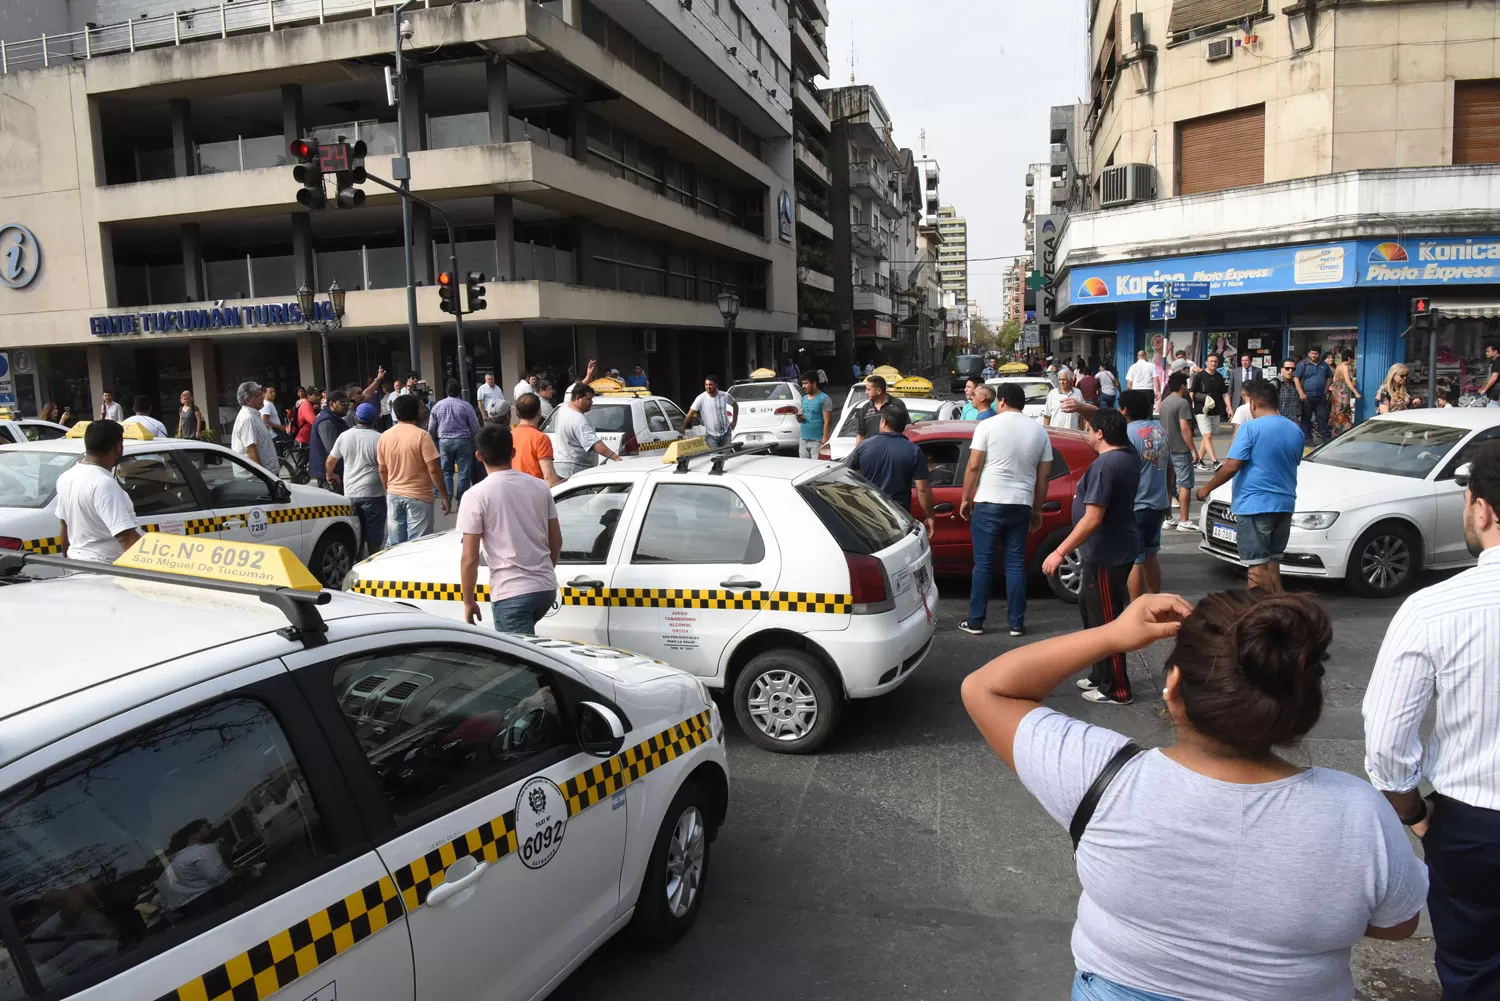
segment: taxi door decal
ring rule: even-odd
[[[579,589],[564,587],[553,605],[592,606],[723,609],[828,614],[850,614],[854,597],[850,594],[792,591],[749,591],[708,589],[630,588]],[[352,592],[381,598],[432,601],[458,601],[462,599],[460,584],[454,583],[370,580],[361,579],[350,588]],[[488,600],[488,587],[478,584],[475,597],[482,603]]]
[[[422,906],[431,890],[444,882],[446,869],[465,856],[492,864],[519,850],[515,808],[457,837],[357,891],[162,996],[159,1001],[261,1001],[392,923],[399,917]],[[710,710],[706,710],[592,766],[559,786],[547,783],[560,793],[563,803],[544,802],[539,813],[559,813],[562,823],[649,773],[712,739]],[[546,858],[549,862],[562,840],[558,837]],[[320,1001],[332,984],[311,995]],[[533,809],[528,800],[520,800],[517,808]]]

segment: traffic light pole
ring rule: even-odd
[[[398,194],[409,212],[409,205],[413,203],[422,205],[440,217],[447,231],[450,250],[450,274],[457,276],[456,242],[453,228],[450,219],[438,205],[413,193],[390,181],[367,173],[367,180]],[[470,398],[470,386],[466,362],[466,349],[463,322],[462,302],[455,296],[454,320],[457,345],[459,379],[462,397],[467,402]],[[408,294],[414,304],[414,287],[408,284]],[[414,340],[416,330],[414,322],[411,329]],[[413,353],[414,364],[417,356]]]

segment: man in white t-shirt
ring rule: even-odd
[[[599,437],[587,415],[592,406],[595,390],[586,383],[578,383],[572,390],[572,400],[560,409],[554,430],[558,437],[554,449],[554,472],[565,479],[583,469],[590,468],[597,462],[596,455],[611,461],[619,461],[620,457]]]
[[[264,423],[274,432],[284,430],[282,421],[276,401],[276,390],[268,385],[264,390],[264,399],[260,411]]]
[[[477,408],[480,420],[484,420],[488,414],[490,400],[497,400],[504,401],[505,399],[502,389],[495,383],[495,377],[493,373],[487,373],[484,378],[484,382],[478,388],[476,395]]]
[[[261,408],[264,402],[264,388],[254,381],[245,381],[237,387],[236,396],[241,408],[233,426],[230,443],[232,450],[269,471],[276,471],[279,466],[273,435],[262,419]]]
[[[1053,456],[1048,431],[1024,414],[1025,394],[1019,383],[1003,383],[997,386],[997,414],[974,427],[959,514],[970,523],[974,562],[968,618],[957,628],[972,635],[981,635],[989,601],[996,553],[1003,547],[1009,628],[1012,636],[1025,636],[1027,575],[1025,548],[1028,533],[1040,528]]]
[[[1073,374],[1069,369],[1063,368],[1058,372],[1058,386],[1049,391],[1043,415],[1043,425],[1060,429],[1077,430],[1080,424],[1080,415],[1076,412],[1069,412],[1062,409],[1062,403],[1066,398],[1082,402],[1084,398],[1080,390],[1075,387]]]
[[[140,538],[132,502],[114,476],[114,470],[123,456],[123,427],[111,419],[90,422],[84,433],[85,457],[58,477],[53,513],[61,523],[60,534],[62,551],[68,559],[112,563]]]
[[[738,410],[731,416],[729,411],[730,401],[728,394],[719,390],[715,376],[706,376],[704,384],[704,392],[700,393],[693,402],[680,430],[686,436],[688,426],[695,414],[701,419],[705,432],[706,442],[711,450],[730,445],[733,429],[737,422]]]
[[[137,395],[133,402],[134,414],[121,423],[132,423],[140,425],[150,431],[154,439],[169,437],[169,433],[164,423],[149,415],[150,405],[150,398],[144,395]]]
[[[371,555],[384,548],[385,528],[388,513],[385,488],[379,472],[378,459],[380,432],[373,427],[379,415],[377,405],[362,402],[355,410],[353,426],[336,437],[327,459],[324,472],[327,482],[336,483],[342,480],[343,494],[350,502],[361,523],[363,539]]]
[[[1158,375],[1155,367],[1147,358],[1146,350],[1139,350],[1137,354],[1137,361],[1130,366],[1126,374],[1126,389],[1157,391]]]

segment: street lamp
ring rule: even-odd
[[[723,286],[717,296],[717,304],[726,328],[725,362],[723,375],[721,377],[722,384],[727,387],[733,379],[733,334],[740,307],[740,295]]]
[[[346,292],[335,279],[331,283],[327,292],[332,314],[332,319],[316,319],[316,294],[305,281],[296,292],[297,300],[302,313],[305,328],[311,331],[319,332],[321,336],[321,349],[324,371],[323,382],[328,383],[331,376],[328,335],[329,330],[340,328],[345,313]]]

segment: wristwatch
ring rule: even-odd
[[[1411,827],[1424,821],[1429,817],[1429,807],[1426,799],[1420,799],[1420,810],[1414,817],[1400,817],[1399,819],[1404,826]]]

